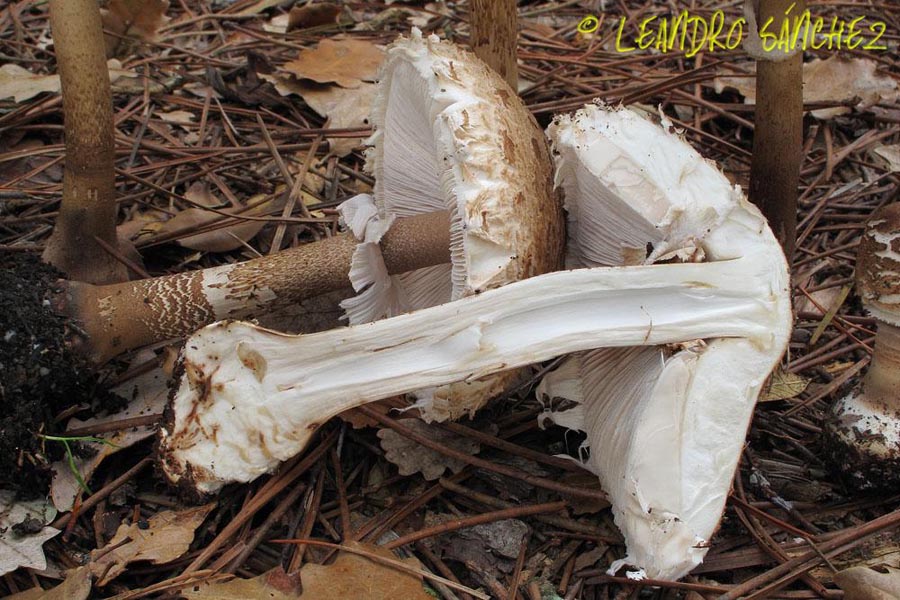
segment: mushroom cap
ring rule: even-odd
[[[900,327],[900,203],[894,203],[876,210],[868,222],[860,243],[856,267],[856,281],[857,291],[863,303],[872,316],[881,321]]]
[[[451,216],[451,263],[389,276],[371,245],[354,266],[350,279],[360,294],[343,302],[350,325],[364,323],[436,305],[561,268],[564,242],[564,220],[561,203],[552,183],[552,165],[546,139],[522,101],[497,74],[471,52],[414,29],[410,37],[401,37],[389,46],[371,116],[375,132],[368,142],[367,169],[375,175],[373,219],[367,224],[377,232],[358,231],[358,238],[377,242],[380,232],[394,218],[447,210]],[[462,383],[417,392],[417,406],[425,419],[445,420],[473,412],[517,381],[517,372],[494,375],[491,380]],[[343,214],[348,223],[360,213],[358,205]]]
[[[590,104],[573,116],[559,117],[548,129],[557,163],[556,182],[563,189],[568,217],[568,268],[675,262],[732,262],[749,272],[767,272],[768,284],[758,289],[760,301],[772,302],[765,335],[701,340],[678,345],[607,348],[571,355],[539,384],[538,397],[570,399],[580,403],[569,411],[548,410],[543,416],[563,426],[586,431],[590,454],[584,465],[597,474],[610,497],[615,520],[627,542],[627,557],[611,566],[633,565],[650,578],[677,580],[701,562],[721,518],[759,390],[785,350],[792,322],[787,264],[778,243],[761,214],[722,173],[681,138],[664,118],[661,127],[633,111]]]

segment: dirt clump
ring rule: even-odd
[[[101,377],[71,350],[66,340],[70,332],[65,318],[55,314],[51,308],[51,298],[61,273],[35,256],[20,252],[0,252],[0,489],[16,490],[22,498],[46,494],[52,474],[49,464],[65,455],[62,443],[44,440],[40,434],[60,434],[65,424],[53,422],[63,410],[79,404],[95,410],[101,407],[110,408],[117,404],[116,398],[101,386]]]

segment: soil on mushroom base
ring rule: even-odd
[[[23,253],[0,253],[0,489],[16,490],[24,497],[46,494],[51,476],[50,463],[64,456],[63,444],[45,441],[36,434],[59,434],[62,426],[52,421],[65,408],[81,404],[93,408],[115,408],[122,400],[101,387],[97,376],[70,352],[65,343],[67,328],[65,319],[52,313],[48,301],[54,284],[62,276],[56,269],[41,262],[38,257]]]

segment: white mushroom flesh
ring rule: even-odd
[[[743,263],[748,272],[761,273],[755,293],[769,303],[770,311],[759,324],[765,332],[721,340],[704,334],[705,341],[680,347],[605,348],[571,356],[539,385],[538,395],[547,400],[565,398],[579,403],[575,410],[548,411],[541,417],[586,432],[590,454],[585,465],[597,474],[610,497],[615,520],[625,537],[629,553],[611,569],[627,564],[654,579],[679,579],[701,562],[721,518],[759,390],[786,347],[791,325],[787,265],[778,245],[762,216],[724,176],[681,138],[632,112],[589,105],[572,117],[559,118],[549,129],[557,159],[557,182],[564,188],[569,219],[568,267],[589,267],[654,262],[659,259],[706,260],[708,267],[728,261]]]

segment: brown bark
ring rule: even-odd
[[[749,190],[749,199],[759,207],[768,220],[773,231],[782,246],[790,263],[796,239],[797,203],[802,146],[803,102],[802,93],[802,51],[798,50],[795,55],[782,61],[759,60],[757,64],[755,128]],[[760,0],[757,21],[761,29],[769,18],[773,18],[766,31],[778,33],[783,21],[791,18],[784,13],[793,4],[791,15],[800,15],[805,9],[805,2],[793,0]]]
[[[106,283],[124,280],[127,276],[125,267],[112,257],[94,238],[99,238],[113,247],[117,246],[112,100],[100,14],[96,0],[50,0],[50,19],[62,90],[66,153],[62,199],[54,230],[47,243],[43,258],[67,274],[70,279],[95,283]]]
[[[470,43],[476,55],[501,75],[515,92],[517,91],[517,16],[515,0],[471,0]]]
[[[84,355],[99,364],[123,352],[145,345],[186,335],[207,324],[227,318],[251,318],[326,292],[347,287],[351,260],[357,241],[352,235],[344,234],[246,262],[150,279],[100,286],[76,282],[63,282],[63,291],[56,297],[55,310],[70,317],[83,333],[73,342]],[[383,256],[389,272],[400,273],[428,266],[450,262],[450,237],[449,216],[445,211],[396,220],[381,242]]]

